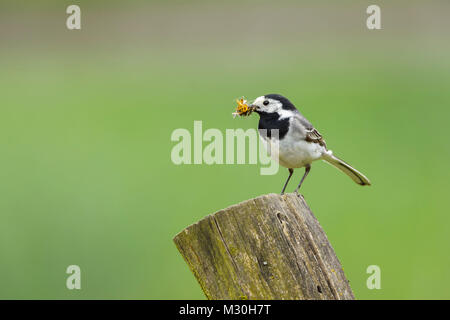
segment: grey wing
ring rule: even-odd
[[[298,122],[304,127],[304,137],[306,141],[314,143],[317,143],[322,146],[326,148],[326,143],[322,136],[304,116],[299,113],[298,116],[295,117]]]

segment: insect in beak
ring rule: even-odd
[[[237,115],[242,116],[247,116],[251,114],[256,108],[254,105],[249,106],[247,105],[247,101],[243,98],[237,100],[236,101],[238,105],[236,109],[236,112],[232,113],[233,117],[236,117]]]

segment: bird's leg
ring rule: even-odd
[[[287,169],[289,170],[289,175],[286,181],[282,190],[281,195],[283,195],[285,190],[292,175],[294,171],[292,168]]]
[[[309,172],[311,168],[311,167],[309,164],[305,166],[305,172],[298,186],[295,191],[295,193],[299,194],[298,193],[298,189],[299,190],[302,184]]]

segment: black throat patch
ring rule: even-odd
[[[259,124],[258,125],[258,129],[261,135],[265,136],[267,133],[267,138],[271,138],[271,130],[278,129],[279,131],[279,139],[282,140],[286,135],[289,129],[289,118],[285,118],[280,120],[280,116],[277,112],[271,113],[261,112],[257,112],[260,116]],[[260,130],[267,130],[267,132]]]

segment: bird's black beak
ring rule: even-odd
[[[252,111],[250,112],[257,111],[257,106],[253,104],[249,106],[249,110]]]

